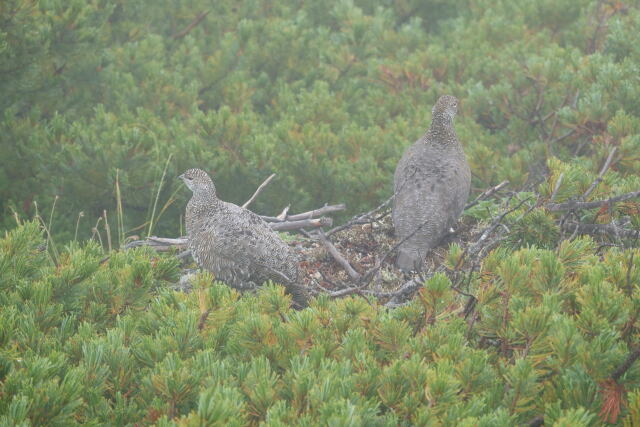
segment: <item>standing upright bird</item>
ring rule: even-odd
[[[213,182],[206,172],[200,169],[190,169],[179,176],[193,193],[186,209],[186,223],[188,246],[197,265],[214,273],[216,277],[230,286],[242,290],[254,289],[265,281],[270,280],[284,285],[288,293],[292,294],[294,302],[299,306],[305,306],[307,297],[302,287],[296,283],[298,276],[298,260],[288,245],[256,214],[246,209],[219,199]]]
[[[447,232],[455,223],[462,212],[469,194],[471,173],[464,152],[453,127],[453,121],[456,114],[458,101],[454,96],[444,95],[439,98],[432,111],[432,123],[427,132],[417,141],[405,151],[397,166],[394,177],[394,203],[392,215],[396,236],[402,243],[399,245],[396,266],[405,271],[409,271],[420,268],[428,250],[437,246]]]

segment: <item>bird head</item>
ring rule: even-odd
[[[195,194],[206,194],[213,193],[215,196],[215,187],[212,180],[206,172],[200,169],[195,168],[189,169],[182,174],[178,178],[182,179],[186,186]]]
[[[453,120],[457,113],[458,101],[454,96],[448,95],[442,95],[438,100],[434,106],[432,112],[433,120],[440,120],[444,119],[448,123],[453,123]]]

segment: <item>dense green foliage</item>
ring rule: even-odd
[[[640,361],[613,382],[612,375],[640,343],[640,274],[637,241],[613,239],[618,247],[569,234],[544,203],[580,199],[591,186],[612,148],[617,149],[610,168],[586,199],[595,200],[640,189],[640,7],[634,2],[583,0],[422,0],[244,1],[4,0],[0,2],[0,230],[7,232],[0,241],[0,425],[236,425],[408,425],[511,426],[544,417],[545,425],[640,425]],[[447,275],[435,274],[410,304],[392,311],[358,297],[335,301],[320,296],[305,311],[292,310],[282,288],[269,284],[256,295],[243,296],[202,274],[190,295],[170,289],[181,273],[176,259],[147,250],[113,251],[130,234],[178,234],[187,192],[173,178],[189,166],[211,171],[223,199],[242,203],[272,171],[279,176],[256,201],[255,211],[273,214],[291,202],[293,213],[328,203],[346,202],[351,214],[373,206],[390,195],[393,170],[403,150],[426,130],[435,99],[446,92],[462,100],[456,127],[469,158],[476,193],[505,179],[515,191],[508,200],[485,200],[465,212],[467,223],[483,224],[504,210],[520,206],[501,222],[508,236],[465,277],[463,295],[451,286],[464,249],[453,244],[446,257]],[[572,213],[569,219],[593,224],[630,221],[628,228],[640,229],[640,207],[635,200]],[[467,293],[478,299],[468,317]],[[94,239],[83,244],[100,216]],[[39,213],[39,221],[21,222]]]
[[[278,178],[257,202],[256,211],[273,214],[292,202],[292,213],[328,203],[346,202],[353,214],[389,196],[392,173],[404,148],[422,134],[429,122],[431,105],[440,94],[452,93],[463,101],[456,127],[471,160],[475,188],[481,189],[507,178],[515,188],[538,181],[549,157],[556,179],[562,169],[571,168],[576,180],[565,178],[558,196],[570,197],[591,180],[612,145],[620,148],[614,171],[591,197],[622,191],[639,184],[640,74],[640,11],[631,4],[585,0],[538,1],[488,0],[332,1],[328,2],[270,1],[159,1],[5,0],[0,5],[0,212],[6,229],[13,209],[23,216],[34,215],[37,201],[43,218],[48,216],[58,195],[52,230],[64,240],[72,238],[78,214],[84,212],[78,231],[86,237],[104,209],[114,218],[119,194],[123,205],[122,233],[131,230],[163,212],[158,231],[173,236],[179,232],[179,215],[187,195],[173,178],[188,167],[199,166],[213,173],[223,199],[243,202],[269,173],[278,172]]]
[[[610,249],[601,257],[594,255],[597,246],[587,237],[563,243],[557,251],[541,249],[496,250],[487,258],[469,290],[478,296],[476,321],[468,322],[461,316],[466,300],[451,289],[451,282],[443,275],[435,275],[408,306],[388,311],[359,297],[339,300],[318,297],[307,310],[292,311],[289,298],[279,286],[266,286],[255,296],[244,296],[202,274],[193,293],[185,294],[165,288],[180,271],[174,257],[158,257],[141,250],[113,253],[106,262],[97,244],[72,245],[60,252],[57,266],[47,257],[40,227],[33,221],[12,230],[0,244],[0,423],[7,426],[92,424],[99,425],[149,424],[194,426],[219,425],[390,425],[512,426],[544,414],[545,425],[582,426],[599,424],[598,414],[610,395],[603,391],[611,374],[626,358],[632,345],[640,339],[637,323],[640,306],[640,269],[627,270],[631,256],[640,257],[640,251]],[[617,401],[622,411],[616,422],[629,426],[640,423],[640,363],[623,374],[619,384],[630,393]]]

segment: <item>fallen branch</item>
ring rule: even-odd
[[[322,218],[299,220],[294,221],[274,222],[268,224],[273,230],[278,231],[295,230],[305,228],[314,228],[327,227],[332,225],[332,219],[328,217],[320,217]]]
[[[592,209],[597,208],[603,205],[628,200],[633,198],[640,197],[640,191],[635,191],[633,192],[627,193],[607,199],[588,202],[583,202],[574,200],[572,201],[561,203],[550,203],[546,204],[546,208],[550,211],[557,211],[581,209]]]
[[[181,249],[185,249],[187,245],[187,237],[173,238],[165,238],[153,236],[147,238],[143,240],[137,240],[131,241],[124,245],[123,249],[125,250],[143,246],[149,246],[155,250],[159,252],[163,252],[171,250],[173,248]]]
[[[276,175],[277,174],[273,173],[259,186],[249,200],[246,201],[242,206],[242,207],[246,209],[257,197],[261,191],[265,188]]]
[[[317,235],[319,240],[321,241],[328,251],[337,262],[343,267],[350,277],[350,278],[356,282],[360,280],[362,276],[356,271],[353,268],[348,261],[327,238],[325,234],[320,231]]]

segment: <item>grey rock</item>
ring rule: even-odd
[[[464,152],[453,127],[453,121],[457,111],[457,98],[444,94],[433,107],[432,122],[430,128],[422,137],[406,150],[397,166],[394,177],[394,203],[392,215],[396,236],[400,241],[407,239],[399,246],[396,266],[404,271],[419,270],[428,251],[437,246],[450,228],[454,225],[461,214],[469,195],[471,173]]]
[[[196,263],[202,268],[214,273],[216,278],[235,288],[243,291],[254,289],[268,280],[284,285],[288,293],[292,294],[294,302],[297,306],[305,306],[307,298],[304,288],[296,283],[299,277],[298,266],[298,259],[289,246],[255,213],[234,204],[222,201],[217,197],[214,183],[205,171],[198,169],[189,169],[180,177],[192,191],[193,195],[186,208],[186,225],[189,248]]]

